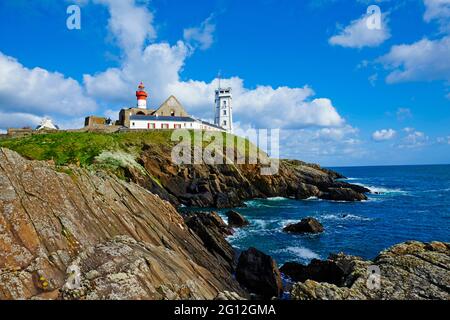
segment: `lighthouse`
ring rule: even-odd
[[[137,103],[137,107],[140,109],[147,109],[147,100],[148,94],[146,93],[144,84],[141,82],[138,87],[138,90],[136,91]]]
[[[215,117],[214,124],[221,127],[229,133],[233,133],[233,127],[232,106],[232,92],[231,94],[232,89],[230,87],[226,88],[221,88],[219,79],[219,88],[215,90]]]

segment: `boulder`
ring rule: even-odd
[[[312,280],[308,280],[294,284],[291,294],[291,299],[308,300],[312,299],[319,300],[352,300],[356,299],[363,300],[416,300],[420,299],[435,300],[450,300],[450,268],[450,243],[437,242],[427,243],[413,241],[399,244],[381,252],[373,261],[343,254],[332,255],[329,259],[343,270],[343,287],[335,284]]]
[[[248,291],[257,295],[265,299],[269,299],[273,297],[280,297],[283,291],[281,276],[276,263],[273,258],[254,248],[250,248],[240,254],[236,271],[236,278],[240,284],[247,288]]]
[[[363,193],[358,192],[356,191],[352,188],[328,188],[327,191],[322,193],[321,198],[325,200],[338,201],[360,201],[367,200],[367,196]]]
[[[323,226],[320,222],[313,218],[310,217],[302,219],[299,223],[291,224],[290,224],[283,228],[283,231],[293,233],[314,233],[314,234],[323,232],[324,230]]]
[[[293,262],[287,262],[280,268],[280,272],[292,279],[292,281],[299,282],[303,282],[307,280],[313,280],[319,282],[325,282],[339,286],[343,285],[344,272],[334,261],[328,260],[323,261],[317,259],[313,259],[310,264],[306,266],[299,263]]]
[[[249,225],[249,224],[248,220],[239,213],[233,210],[231,210],[225,213],[228,219],[228,226],[233,227],[243,227]]]

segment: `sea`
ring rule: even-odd
[[[239,251],[254,247],[270,255],[281,265],[289,260],[307,264],[314,258],[325,259],[332,253],[342,252],[368,259],[374,259],[379,252],[395,244],[410,240],[416,240],[425,242],[436,241],[450,242],[450,165],[429,165],[425,166],[390,166],[330,168],[348,177],[342,181],[364,186],[373,191],[368,200],[361,202],[336,202],[317,199],[297,200],[280,197],[247,201],[245,207],[235,209],[250,221],[250,226],[237,230],[227,240]],[[322,223],[325,229],[324,233],[315,235],[297,235],[285,233],[281,230],[288,224],[297,222],[305,217],[314,217]],[[218,212],[226,222],[225,209]]]

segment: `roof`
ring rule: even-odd
[[[131,117],[130,115],[130,120],[142,120],[147,121],[151,120],[158,121],[168,121],[187,122],[195,122],[196,120],[190,117],[169,116],[155,116],[149,115],[151,116],[141,115],[132,115]]]

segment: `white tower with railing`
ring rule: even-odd
[[[230,87],[226,88],[221,88],[219,80],[219,88],[215,92],[215,119],[214,121],[215,125],[219,126],[226,130],[229,134],[233,132],[232,102],[232,90]]]

